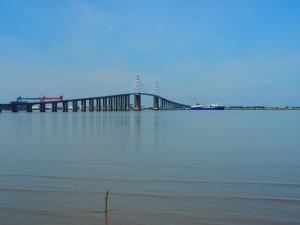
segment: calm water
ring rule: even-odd
[[[16,113],[0,113],[0,225],[48,225],[57,224],[68,225],[105,224],[104,210],[104,191],[110,190],[108,225],[124,225],[229,224],[269,224],[300,224],[300,111],[240,111],[206,112],[179,111],[175,112],[65,113]]]

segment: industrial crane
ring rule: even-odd
[[[51,101],[59,101],[63,100],[63,96],[55,97],[48,97],[44,96],[40,97],[22,97],[20,96],[16,98],[17,102],[32,101],[38,101],[42,102]]]

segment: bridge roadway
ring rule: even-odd
[[[121,94],[105,96],[96,97],[80,98],[65,100],[52,101],[42,102],[13,102],[9,104],[4,104],[0,105],[0,111],[7,109],[13,112],[17,112],[21,110],[24,110],[28,112],[33,112],[34,106],[38,106],[39,112],[45,112],[48,110],[54,112],[61,110],[64,112],[73,111],[73,112],[82,111],[125,111],[134,110],[138,111],[142,110],[142,106],[141,102],[142,96],[149,96],[153,98],[153,103],[152,110],[177,110],[190,109],[190,106],[172,101],[162,97],[154,94],[144,93],[128,93],[126,94]],[[132,95],[134,102],[133,106],[131,108],[130,99]],[[70,106],[72,106],[70,110]]]

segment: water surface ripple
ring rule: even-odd
[[[254,224],[266,225],[273,224],[300,224],[300,144],[299,139],[300,111],[228,111],[218,112],[162,111],[158,112],[145,111],[139,112],[49,113],[0,113],[0,225],[70,225],[100,224],[131,225],[207,224],[211,225]],[[103,214],[105,190],[110,190],[108,219]]]

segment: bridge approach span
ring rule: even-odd
[[[169,100],[158,95],[147,93],[127,93],[125,94],[121,94],[102,96],[95,97],[79,98],[64,100],[46,101],[24,102],[13,102],[9,104],[4,104],[0,105],[0,112],[4,110],[10,110],[13,112],[17,112],[21,110],[24,110],[28,112],[32,112],[36,110],[43,112],[49,111],[56,112],[61,109],[63,112],[74,111],[72,112],[83,111],[83,112],[90,111],[128,111],[132,110],[139,111],[144,109],[142,106],[142,96],[149,96],[153,98],[153,104],[149,109],[158,110],[179,110],[190,109],[189,105],[178,103],[174,101]],[[131,102],[133,96],[133,105]]]

